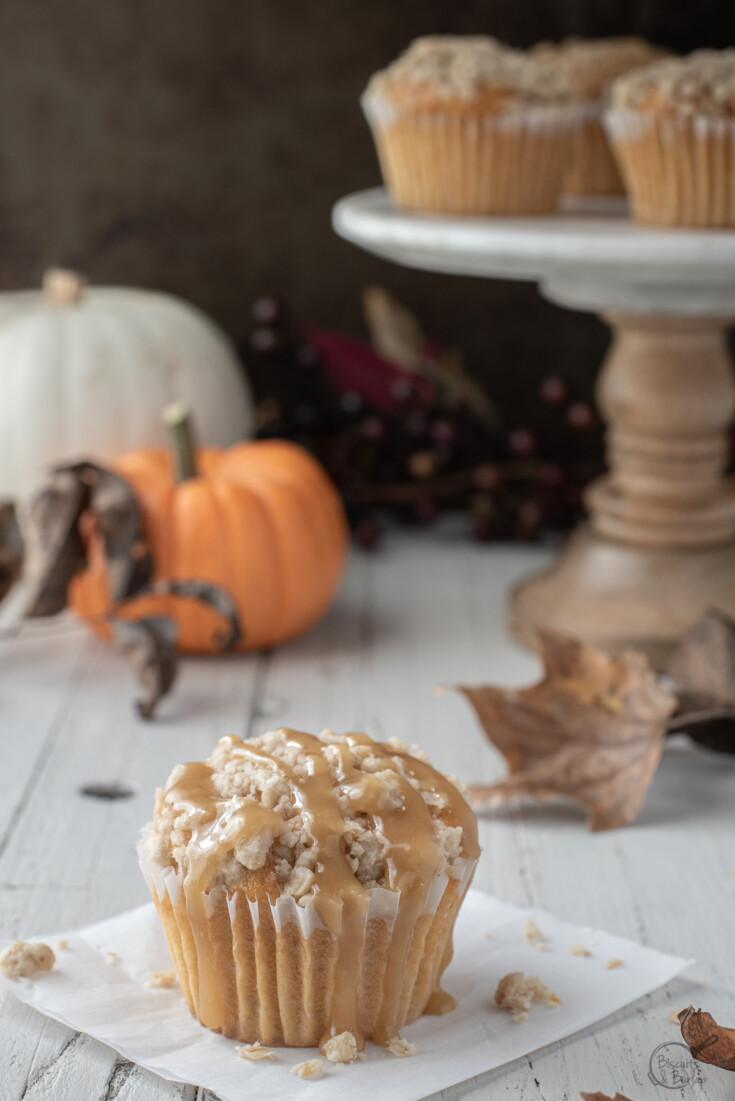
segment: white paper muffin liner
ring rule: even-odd
[[[468,110],[400,108],[385,97],[373,92],[362,97],[362,107],[373,134],[385,183],[398,204],[411,209],[445,213],[476,214],[507,214],[542,213],[554,210],[560,197],[574,137],[589,115],[588,105],[580,103],[557,105],[515,103],[502,112],[479,113]]]
[[[630,196],[634,215],[638,221],[657,224],[710,227],[735,227],[735,120],[715,117],[674,115],[666,116],[659,113],[614,108],[605,113],[605,126],[616,153]]]
[[[341,940],[327,930],[312,899],[301,905],[285,894],[272,901],[250,899],[241,891],[217,887],[205,896],[205,912],[208,925],[207,949],[202,957],[189,920],[183,875],[172,867],[163,867],[149,857],[142,840],[138,848],[141,870],[159,911],[184,995],[190,1008],[203,1024],[243,1041],[304,1046],[318,1045],[331,1020],[340,977],[336,972]],[[402,958],[401,997],[398,1027],[422,1013],[428,997],[441,974],[456,914],[471,880],[476,860],[459,859],[431,882],[418,924],[422,924],[418,942]],[[401,892],[378,887],[371,890],[370,901],[358,943],[360,987],[354,998],[364,1033],[369,1036],[386,979],[391,940],[401,904]],[[202,999],[202,973],[213,967],[223,975],[223,988],[229,984],[215,1013]],[[248,942],[246,967],[242,945]]]

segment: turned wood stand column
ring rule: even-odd
[[[382,257],[425,271],[535,281],[545,296],[562,307],[598,313],[613,327],[613,342],[598,383],[598,406],[608,425],[609,473],[591,486],[586,496],[590,519],[574,532],[557,562],[543,574],[521,583],[511,595],[509,621],[517,637],[532,644],[537,627],[556,629],[611,650],[634,646],[643,649],[661,666],[674,643],[710,604],[735,615],[735,489],[724,476],[727,451],[726,432],[735,411],[735,389],[726,342],[727,327],[735,321],[735,231],[697,230],[636,225],[628,216],[624,201],[597,198],[546,216],[493,218],[427,216],[398,209],[381,188],[345,197],[333,208],[333,224],[340,236]]]
[[[630,646],[643,648],[659,666],[683,631],[712,603],[735,615],[735,484],[724,476],[728,453],[727,430],[735,414],[735,380],[727,345],[727,330],[732,318],[643,315],[614,311],[603,315],[613,328],[613,342],[597,382],[598,408],[608,424],[607,441],[609,472],[591,485],[586,495],[590,521],[573,535],[559,561],[548,572],[521,584],[513,593],[511,621],[517,636],[530,642],[534,627],[551,627],[616,650]]]

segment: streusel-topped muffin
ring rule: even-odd
[[[388,1044],[401,1026],[425,1012],[442,1012],[453,1004],[440,989],[440,977],[451,956],[452,928],[479,854],[475,816],[455,784],[400,742],[377,743],[361,733],[339,736],[327,731],[318,736],[282,729],[245,742],[234,736],[222,738],[208,761],[178,766],[157,796],[155,814],[139,846],[141,864],[162,921],[184,995],[192,1012],[208,1027],[247,1042],[309,1046],[349,1033],[361,1049],[366,1037]]]
[[[544,212],[555,208],[575,128],[581,120],[574,92],[565,78],[545,63],[484,36],[432,36],[416,39],[399,59],[371,78],[361,102],[374,136],[385,181],[397,203],[413,209],[450,213],[499,214]]]
[[[631,196],[635,216],[639,221],[687,226],[735,226],[735,48],[721,51],[700,50],[684,58],[670,58],[620,78],[613,86],[612,105],[607,117],[609,129]]]
[[[556,68],[571,85],[585,104],[585,118],[576,135],[573,153],[565,178],[564,194],[579,196],[624,194],[624,185],[602,124],[602,115],[608,104],[611,85],[617,77],[651,63],[664,55],[663,51],[637,36],[594,39],[570,37],[557,44],[540,42],[531,53]]]

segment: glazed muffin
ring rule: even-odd
[[[577,132],[570,162],[564,180],[564,193],[573,196],[598,196],[624,194],[623,181],[603,126],[602,116],[608,104],[611,85],[617,77],[651,63],[665,55],[663,51],[638,37],[616,37],[589,40],[571,37],[558,44],[541,43],[531,51],[535,57],[555,67],[571,85],[584,104],[584,119]]]
[[[635,218],[641,222],[684,226],[735,227],[735,49],[698,51],[687,57],[664,60],[619,79],[613,86],[612,105],[607,117],[608,128],[629,190]]]
[[[361,100],[374,137],[385,182],[397,204],[407,208],[429,212],[471,214],[531,214],[552,211],[557,203],[576,128],[581,122],[580,108],[567,81],[548,65],[485,36],[436,36],[417,39],[395,63],[373,76]]]
[[[348,1032],[360,1050],[366,1037],[385,1044],[396,1038],[400,1027],[425,1012],[443,1012],[454,1004],[440,989],[441,976],[450,958],[453,925],[479,855],[475,816],[453,782],[400,742],[378,743],[361,734],[315,736],[291,730],[279,730],[245,742],[234,736],[222,738],[207,761],[178,766],[157,796],[154,816],[139,844],[140,863],[159,913],[186,1003],[202,1024],[231,1038],[270,1045],[320,1046]]]

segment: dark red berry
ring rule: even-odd
[[[273,325],[278,323],[282,319],[283,311],[280,301],[275,296],[262,296],[255,301],[252,308],[252,316],[257,325]]]
[[[418,502],[413,506],[412,517],[415,523],[422,524],[429,524],[435,519],[438,510],[435,502],[429,498]]]
[[[475,469],[473,477],[475,486],[479,489],[490,492],[496,490],[502,485],[503,479],[502,471],[497,465],[491,464],[482,464]]]
[[[430,431],[432,439],[439,444],[445,444],[451,442],[456,437],[456,430],[454,424],[449,420],[445,418],[441,418],[436,420],[432,423]]]
[[[567,412],[567,417],[570,424],[575,430],[585,431],[589,429],[595,424],[596,420],[595,412],[589,403],[582,401],[578,401],[571,405]]]
[[[564,484],[565,478],[564,472],[562,468],[556,464],[546,463],[539,468],[538,481],[544,486],[550,489],[558,489]]]
[[[558,376],[549,376],[541,382],[540,393],[542,398],[548,405],[557,406],[565,404],[569,397],[569,389],[565,380]]]
[[[515,455],[521,457],[527,457],[533,455],[537,449],[537,440],[533,431],[525,427],[521,427],[512,431],[509,436],[508,443],[510,451]]]
[[[258,327],[252,330],[250,341],[252,349],[259,353],[266,353],[274,351],[279,345],[279,336],[273,329],[265,327]]]
[[[414,394],[414,387],[411,381],[405,378],[397,378],[391,383],[390,390],[393,400],[399,404],[403,404],[409,400]]]
[[[517,513],[517,517],[520,528],[525,533],[535,533],[539,528],[543,520],[543,511],[540,505],[534,501],[524,501],[519,507]]]
[[[365,418],[360,425],[360,432],[364,438],[373,441],[379,440],[384,435],[384,422],[377,416],[372,415]]]
[[[382,540],[383,532],[382,526],[376,519],[366,519],[361,521],[355,526],[353,534],[355,539],[363,549],[370,550],[376,550]]]

